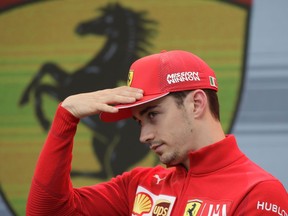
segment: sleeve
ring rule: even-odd
[[[129,183],[129,175],[127,174],[115,178],[108,182],[99,184],[92,186],[74,189],[70,177],[73,142],[79,120],[76,118],[60,105],[59,105],[45,143],[38,160],[32,181],[27,203],[26,216],[38,215],[62,215],[60,216],[73,215],[127,215],[128,209],[126,190]]]
[[[271,180],[269,181],[265,181],[258,184],[246,195],[238,207],[234,215],[246,215],[261,216],[265,215],[268,216],[272,216],[287,215],[288,211],[288,196],[287,192],[282,184],[277,180]]]

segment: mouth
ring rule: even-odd
[[[164,145],[162,143],[158,143],[156,144],[152,144],[150,145],[150,149],[154,151],[155,153],[160,154],[161,150],[161,147]]]

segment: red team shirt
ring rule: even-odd
[[[287,216],[288,208],[288,196],[284,187],[278,180],[248,159],[239,149],[233,135],[228,135],[224,140],[190,153],[190,167],[188,171],[181,165],[169,168],[159,166],[152,168],[137,168],[118,176],[107,182],[80,188],[73,188],[70,178],[72,155],[73,140],[79,120],[59,105],[57,112],[38,162],[32,183],[27,205],[27,215],[62,215],[85,215],[110,216],[123,215],[144,216],[148,215],[153,216],[200,216],[253,215],[275,215]]]

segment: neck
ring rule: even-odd
[[[223,130],[220,122],[216,120],[211,116],[212,119],[205,121],[202,120],[198,122],[197,123],[196,131],[194,131],[193,146],[195,147],[190,151],[196,151],[207,146],[211,145],[224,139],[225,138],[225,134]],[[183,165],[185,166],[187,170],[190,168],[190,161],[187,153],[187,159]]]
[[[217,120],[215,120],[211,115],[211,119],[207,119],[206,121],[202,119],[197,126],[197,131],[196,138],[197,136],[196,149],[194,150],[197,150],[206,146],[213,144],[222,140],[225,138],[225,134],[222,127],[221,123]]]

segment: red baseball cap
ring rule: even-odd
[[[174,50],[172,51],[163,51],[157,54],[153,54],[139,59],[131,65],[128,76],[127,85],[133,87],[142,89],[144,91],[143,98],[131,104],[120,104],[115,106],[120,110],[116,113],[110,113],[104,112],[100,113],[100,119],[105,122],[111,122],[132,117],[131,108],[163,97],[172,92],[200,89],[211,89],[217,91],[218,87],[214,71],[199,57],[189,52],[180,50]]]

